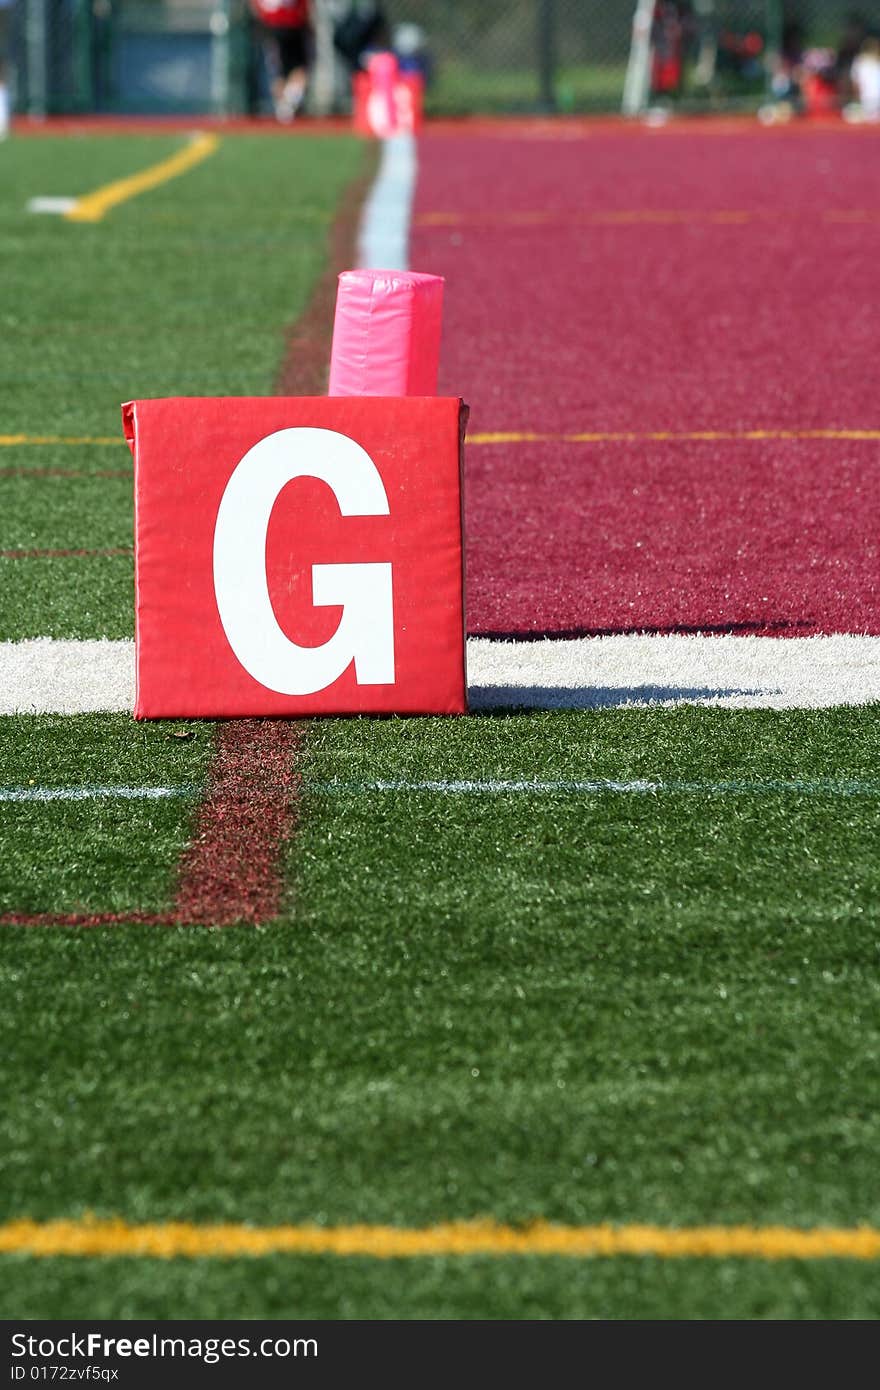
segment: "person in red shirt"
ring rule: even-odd
[[[274,110],[278,120],[287,123],[293,120],[302,105],[307,87],[312,47],[312,31],[309,0],[251,0],[251,8],[260,30],[262,45],[268,70]]]

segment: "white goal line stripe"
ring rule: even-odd
[[[382,140],[379,170],[365,202],[359,232],[357,253],[359,266],[366,269],[405,270],[409,268],[409,239],[412,207],[417,171],[417,151],[415,138],[409,133],[402,133]]]
[[[500,641],[472,637],[467,648],[470,708],[632,708],[689,704],[720,708],[825,708],[840,705],[859,705],[880,700],[880,637],[846,634],[788,637],[688,634],[634,634],[582,638]]]
[[[628,634],[619,636],[505,641],[471,637],[467,643],[468,693],[470,709],[624,709],[697,705],[716,708],[767,709],[824,708],[880,702],[880,637],[847,634],[784,638],[749,636]],[[124,640],[59,640],[42,638],[0,643],[0,714],[72,714],[132,712],[135,686],[134,643]]]

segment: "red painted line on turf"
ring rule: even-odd
[[[23,560],[77,558],[112,558],[133,555],[133,547],[115,547],[96,549],[24,549],[0,550],[0,559],[9,560]]]
[[[294,825],[296,796],[301,782],[293,763],[302,738],[301,725],[289,720],[234,720],[220,726],[216,753],[206,796],[200,807],[196,832],[182,862],[175,908],[175,919],[182,923],[212,923],[218,925],[269,920],[278,914],[282,896],[281,854]]]
[[[208,791],[200,807],[197,829],[181,864],[174,921],[186,925],[266,922],[277,916],[283,896],[282,859],[284,845],[295,829],[300,779],[294,765],[304,734],[302,722],[280,720],[233,720],[220,725]],[[279,389],[303,393],[308,383],[319,394],[325,387],[337,274],[353,262],[362,183],[357,181],[343,198],[329,236],[329,266],[315,284],[309,305],[292,331],[279,375]]]

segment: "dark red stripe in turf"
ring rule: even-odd
[[[77,558],[110,558],[133,555],[133,547],[116,547],[114,548],[88,549],[28,549],[0,550],[0,559],[15,560]]]
[[[194,837],[182,861],[174,917],[180,923],[210,923],[218,925],[269,920],[278,914],[282,895],[281,854],[293,827],[296,793],[301,782],[293,764],[302,739],[302,725],[288,720],[234,720],[218,727],[218,743],[208,789],[201,805]]]
[[[355,264],[357,228],[363,203],[375,176],[379,160],[378,145],[366,146],[364,165],[361,174],[344,193],[328,237],[328,259],[324,271],[315,284],[306,309],[290,332],[277,384],[278,394],[295,396],[324,395],[328,389],[330,347],[339,273]]]

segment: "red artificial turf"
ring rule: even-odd
[[[880,443],[786,442],[777,443],[526,444],[472,447],[467,465],[469,596],[469,627],[472,632],[616,632],[629,630],[746,632],[782,636],[839,631],[880,633]]]
[[[463,394],[472,407],[471,432],[527,431],[536,433],[880,429],[875,287],[880,198],[874,173],[880,142],[839,129],[808,128],[794,141],[784,132],[680,133],[673,139],[600,128],[584,140],[470,139],[430,134],[422,139],[411,265],[448,277],[441,391]],[[467,458],[468,622],[470,632],[704,630],[798,635],[836,631],[879,633],[880,442],[733,439],[707,442],[519,443],[470,447]],[[590,222],[590,216],[634,213],[631,222]],[[712,222],[715,213],[744,214],[743,221]]]

